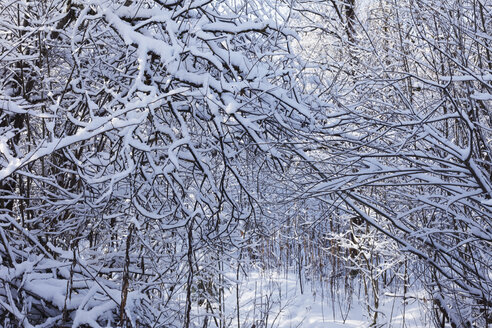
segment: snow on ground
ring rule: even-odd
[[[322,288],[320,282],[309,282],[303,281],[303,294],[297,275],[293,273],[288,274],[269,271],[251,273],[246,277],[241,278],[239,284],[239,301],[240,307],[239,318],[240,328],[252,328],[254,323],[256,328],[336,328],[369,327],[372,321],[368,316],[362,291],[360,299],[355,297],[350,304],[344,298],[331,294],[327,287]],[[417,328],[430,327],[431,323],[424,324],[425,318],[423,309],[414,298],[410,298],[403,312],[402,298],[389,296],[381,299],[382,304],[379,309],[378,327],[413,327]],[[225,294],[225,313],[226,327],[237,327],[237,290],[234,286]],[[195,308],[196,314],[204,314],[203,308]],[[232,274],[231,279],[235,280]]]

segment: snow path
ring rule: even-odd
[[[297,276],[292,273],[286,274],[274,272],[253,272],[247,277],[241,278],[239,282],[240,328],[251,328],[255,323],[257,328],[263,327],[274,328],[336,328],[369,327],[372,321],[367,315],[367,311],[363,301],[363,296],[359,299],[354,298],[351,304],[345,301],[338,301],[344,298],[334,294],[335,300],[333,300],[328,287],[322,288],[319,282],[309,282],[303,281],[303,295],[300,291],[300,286]],[[382,297],[377,327],[430,327],[430,323],[426,324],[421,307],[413,298],[409,299],[404,316],[400,297]],[[226,313],[225,317],[228,327],[237,327],[237,291],[234,287],[226,292],[225,299]],[[202,307],[195,307],[195,315],[206,314]],[[230,275],[231,280],[235,280],[234,274]]]

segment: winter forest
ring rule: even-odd
[[[0,0],[0,323],[1,327],[286,328],[400,327],[483,328],[492,326],[492,0]]]

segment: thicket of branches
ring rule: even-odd
[[[443,327],[448,322],[453,326],[485,326],[491,323],[491,282],[490,278],[492,229],[491,222],[492,173],[491,76],[492,68],[490,38],[492,6],[486,1],[385,1],[381,0],[363,8],[357,1],[337,2],[299,2],[296,9],[309,24],[298,25],[308,35],[314,33],[318,36],[305,44],[311,57],[317,64],[310,72],[317,83],[318,93],[327,95],[337,110],[328,111],[316,144],[304,148],[312,155],[319,178],[298,197],[316,197],[327,203],[327,212],[339,219],[345,217],[345,223],[338,232],[345,233],[349,252],[344,258],[345,263],[355,263],[372,286],[370,305],[377,309],[385,274],[389,268],[399,270],[404,289],[409,280],[422,282],[432,298],[435,311],[435,325]],[[411,256],[410,267],[408,260],[396,260],[401,250]],[[400,250],[388,251],[383,242],[388,242]],[[377,312],[373,308],[374,320],[376,324]]]
[[[435,326],[482,327],[492,323],[492,244],[492,68],[491,47],[492,7],[487,1],[473,0],[302,1],[288,2],[183,0],[145,1],[34,1],[0,1],[0,305],[0,319],[6,327],[103,326],[154,327],[225,327],[224,291],[234,285],[228,273],[246,272],[245,262],[270,267],[296,268],[301,285],[305,279],[321,279],[331,289],[331,297],[347,303],[360,285],[374,326],[382,321],[377,307],[386,291],[402,293],[405,303],[410,284],[426,288]],[[204,307],[206,316],[193,316],[192,305]]]

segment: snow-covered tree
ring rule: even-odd
[[[309,128],[314,119],[293,83],[289,39],[295,36],[278,21],[265,19],[271,13],[260,2],[248,1],[164,1],[36,1],[1,3],[0,24],[6,32],[0,35],[1,107],[1,219],[0,316],[7,326],[145,326],[190,326],[202,321],[191,316],[191,304],[197,299],[215,319],[220,318],[221,291],[225,286],[224,266],[237,257],[244,242],[240,230],[252,225],[257,209],[250,184],[245,183],[253,164],[247,158],[252,154],[266,162],[282,165],[285,160],[283,143],[291,138],[294,130]]]
[[[311,190],[313,195],[322,196],[338,210],[347,213],[345,220],[354,215],[399,244],[400,249],[417,257],[423,266],[414,261],[414,278],[420,278],[430,293],[437,311],[436,323],[450,322],[452,326],[486,326],[492,319],[490,312],[492,282],[490,278],[491,263],[492,215],[491,93],[490,76],[492,70],[490,53],[491,7],[486,1],[383,1],[374,1],[365,12],[359,9],[352,37],[344,37],[343,28],[330,30],[337,18],[336,12],[325,15],[324,19],[313,19],[312,29],[329,41],[331,47],[319,47],[329,54],[316,60],[327,69],[319,74],[318,91],[324,91],[339,109],[327,111],[325,129],[317,135],[319,143],[305,149],[317,163],[320,178]],[[343,15],[339,15],[340,26],[350,27]],[[361,2],[354,8],[361,8]]]

